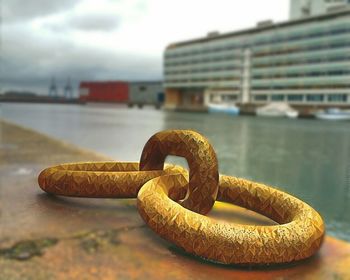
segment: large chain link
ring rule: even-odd
[[[206,138],[196,132],[188,130],[168,130],[153,135],[146,144],[142,153],[140,163],[120,162],[91,162],[63,164],[45,169],[40,174],[38,179],[40,187],[48,193],[67,196],[117,198],[137,198],[138,211],[149,227],[162,237],[188,252],[209,260],[226,264],[262,264],[285,263],[305,259],[316,253],[321,246],[325,232],[324,223],[320,215],[310,206],[289,194],[265,185],[243,179],[218,174],[218,164],[214,150]],[[267,226],[244,225],[215,220],[203,215],[210,211],[216,200],[232,203],[260,213],[276,221],[279,225]],[[189,165],[189,171],[179,166],[164,163],[167,154],[185,157]]]

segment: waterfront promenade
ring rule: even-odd
[[[64,162],[106,160],[104,156],[53,139],[28,129],[0,120],[1,137],[0,144],[1,190],[0,243],[0,279],[96,279],[135,279],[139,278],[156,279],[292,279],[350,279],[350,244],[327,236],[321,250],[315,257],[297,264],[266,268],[246,268],[231,266],[214,265],[185,254],[171,244],[161,239],[146,226],[138,214],[134,200],[92,199],[66,198],[47,195],[37,186],[37,174],[46,166]],[[237,222],[256,224],[272,224],[269,220],[251,212],[236,207],[223,204],[216,204],[211,216]]]

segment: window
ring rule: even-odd
[[[334,94],[332,95],[328,95],[328,101],[331,102],[347,102],[348,96],[345,94]]]
[[[267,95],[255,95],[254,98],[256,101],[266,101],[267,99]]]
[[[303,95],[288,95],[287,97],[288,101],[293,101],[291,102],[299,101],[303,101]]]
[[[222,101],[226,102],[230,102],[238,100],[237,99],[237,95],[224,94],[223,96],[222,94]]]
[[[210,101],[214,103],[220,103],[221,101],[220,95],[216,94],[211,94],[210,97]]]
[[[307,101],[312,102],[322,102],[324,99],[324,95],[320,94],[310,95],[311,94],[307,95]]]
[[[281,94],[277,95],[271,95],[271,100],[274,101],[283,101],[284,99],[284,95],[279,95]]]
[[[146,86],[140,86],[139,89],[141,91],[145,91],[146,90]]]

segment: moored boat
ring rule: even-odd
[[[324,120],[350,120],[350,110],[342,110],[338,108],[330,108],[325,110],[316,112],[315,115],[316,118]]]
[[[270,117],[280,117],[297,118],[299,114],[297,110],[295,110],[286,103],[271,103],[267,105],[256,109],[256,114],[257,116]]]
[[[286,111],[286,116],[289,118],[294,118],[292,119],[297,118],[298,118],[299,114],[299,112],[295,110],[289,110],[291,111]]]
[[[208,105],[208,109],[209,113],[223,113],[231,115],[239,115],[240,109],[234,104],[229,104],[225,103],[219,104],[213,103],[209,103]]]

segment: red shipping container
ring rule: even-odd
[[[114,102],[127,103],[128,99],[129,86],[127,82],[119,81],[107,81],[101,82],[95,81],[97,82],[81,82],[79,88],[80,98],[82,101],[93,102]]]

